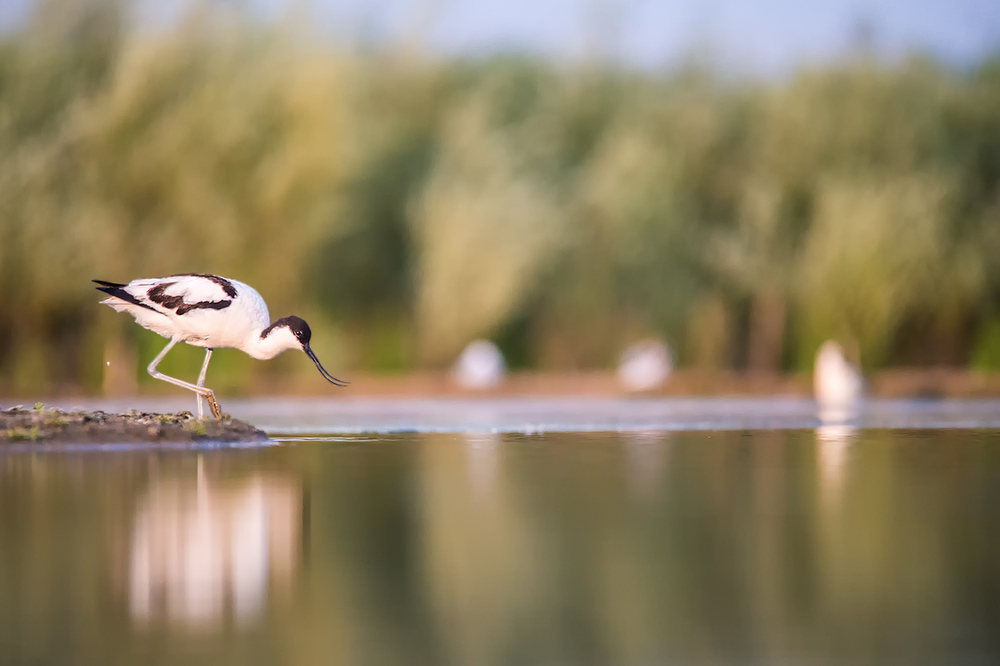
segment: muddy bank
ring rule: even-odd
[[[143,413],[134,410],[123,414],[75,411],[71,412],[43,408],[27,410],[17,407],[4,411],[0,409],[0,445],[12,442],[67,443],[118,443],[163,442],[178,443],[204,441],[237,442],[267,440],[267,434],[243,421],[226,417],[219,420],[197,418],[187,411],[171,414]]]

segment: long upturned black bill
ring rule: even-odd
[[[339,379],[332,376],[322,365],[314,353],[308,345],[304,345],[303,349],[314,363],[321,374],[326,380],[335,385],[342,387],[346,386],[350,383]]]

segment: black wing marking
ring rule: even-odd
[[[164,293],[167,288],[175,284],[174,282],[158,284],[147,291],[148,298],[153,302],[167,309],[174,310],[180,316],[197,309],[208,309],[221,310],[231,306],[232,300],[209,301],[203,301],[195,303],[186,303],[181,295],[168,296]],[[235,289],[226,281],[227,285],[233,290],[233,298],[236,294]],[[223,287],[227,294],[230,292]]]
[[[229,297],[235,299],[237,296],[237,291],[232,282],[227,279],[220,276],[208,274],[187,273],[189,274],[178,274],[169,277],[198,277],[210,280],[220,286]]]
[[[97,280],[92,281],[103,286],[95,288],[104,293],[134,305],[146,308],[159,313],[159,311],[145,303],[141,302],[123,288],[125,284],[114,283]]]

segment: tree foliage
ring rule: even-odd
[[[605,64],[555,65],[535,58],[438,59],[403,49],[360,51],[325,44],[291,22],[261,23],[238,13],[203,6],[176,23],[156,30],[131,27],[125,2],[42,2],[31,22],[0,40],[0,387],[9,392],[67,384],[95,389],[104,381],[100,363],[118,354],[139,374],[152,340],[97,308],[89,278],[120,280],[189,271],[217,272],[256,285],[279,316],[294,310],[308,317],[337,364],[378,371],[447,364],[474,337],[498,338],[524,366],[563,369],[607,366],[630,341],[652,334],[669,339],[685,365],[804,369],[820,341],[835,336],[857,352],[865,366],[949,362],[991,367],[1000,310],[1000,65],[991,61],[964,73],[917,58],[887,65],[862,59],[803,70],[787,80],[732,81],[700,68],[640,73]],[[235,362],[220,369],[232,382],[292,372],[292,364],[264,368]]]

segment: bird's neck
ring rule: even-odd
[[[263,360],[271,359],[289,348],[298,346],[297,342],[288,330],[283,328],[274,331],[262,338],[260,332],[252,334],[241,350],[256,359]]]

